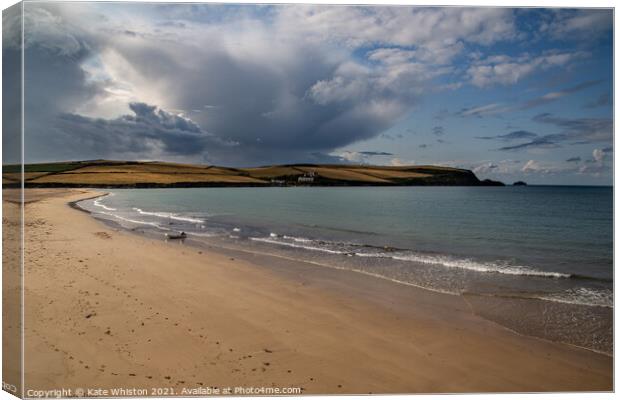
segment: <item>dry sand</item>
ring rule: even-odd
[[[172,387],[178,396],[183,388],[230,387],[302,387],[305,393],[399,393],[612,390],[612,358],[584,350],[521,336],[474,315],[463,298],[438,294],[353,273],[321,268],[274,257],[216,249],[202,249],[151,239],[110,228],[66,203],[95,194],[82,190],[49,190],[26,196],[34,200],[26,205],[25,292],[25,388],[29,389],[138,387],[142,388]],[[17,205],[5,203],[5,226],[17,215],[9,209]]]

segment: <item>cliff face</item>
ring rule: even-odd
[[[480,181],[473,172],[469,170],[437,166],[414,166],[392,167],[388,166],[301,164],[269,166],[250,168],[232,168],[204,165],[178,164],[158,162],[132,162],[98,160],[92,161],[26,165],[24,169],[25,187],[32,187],[173,187],[227,187],[250,186],[495,186],[504,184],[487,180]],[[20,186],[21,166],[3,166],[3,187]]]

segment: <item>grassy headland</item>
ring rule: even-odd
[[[234,186],[301,186],[423,186],[427,185],[446,186],[491,186],[504,184],[488,180],[480,181],[471,170],[437,166],[382,166],[360,165],[295,164],[245,168],[231,168],[208,165],[185,164],[156,162],[93,160],[38,164],[28,164],[24,166],[25,187],[189,187]],[[4,187],[16,187],[20,185],[21,167],[17,165],[4,165],[2,174]]]

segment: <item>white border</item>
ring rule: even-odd
[[[381,0],[317,0],[309,1],[291,0],[285,1],[245,0],[241,3],[300,4],[346,4],[444,6],[519,7],[562,8],[614,8],[614,2],[609,0],[565,0],[561,1],[547,0],[521,0],[517,2],[503,3],[497,0],[485,0],[465,1],[453,0],[445,1],[429,0],[421,1],[393,0],[389,1]],[[490,399],[540,399],[569,400],[586,398],[591,399],[606,399],[617,398],[614,393],[555,393],[553,394],[479,394],[457,395],[404,395],[372,396],[376,398],[404,399],[408,398],[426,400],[458,397],[456,398],[466,400],[483,398]],[[620,181],[617,173],[617,166],[614,152],[614,236],[620,226],[615,217],[615,211],[620,204],[617,188]],[[23,79],[24,55],[22,50],[22,133],[21,141],[22,161],[25,155],[23,130],[25,121],[24,114],[24,83]],[[23,169],[22,165],[22,202],[21,211],[22,215],[21,226],[22,244],[21,253],[22,261],[24,256],[24,242]],[[175,0],[135,0],[135,2],[188,3],[202,3],[197,1],[192,2]],[[614,78],[619,70],[615,62],[616,49],[620,36],[615,29],[614,34]],[[0,7],[4,9],[16,3],[12,0],[0,0]],[[306,395],[298,398],[310,397],[321,400],[326,400],[341,396],[310,396]],[[22,391],[24,387],[24,345],[22,341]],[[0,400],[16,398],[5,391],[0,391]],[[221,0],[219,1],[205,1],[205,3],[239,3],[241,1]],[[22,266],[22,306],[24,303],[24,294],[23,287],[25,280],[24,271]],[[614,343],[618,343],[619,334],[614,323]],[[614,382],[618,382],[619,374],[614,362]],[[24,333],[24,308],[22,307],[22,338]],[[364,399],[369,396],[346,396],[350,399]],[[616,254],[620,245],[614,241],[614,254]],[[614,123],[618,106],[614,101]],[[616,323],[618,310],[614,307],[614,321]],[[256,399],[272,399],[272,397],[252,397]],[[616,91],[616,80],[614,79],[614,100]],[[24,42],[22,18],[22,49]],[[618,264],[614,256],[614,271]],[[88,0],[70,0],[77,2],[88,2]],[[239,397],[227,397],[231,399],[242,399]],[[614,146],[616,129],[614,124]],[[0,331],[3,323],[0,318]],[[616,18],[614,9],[614,28]],[[614,280],[614,296],[615,294],[615,278]],[[2,350],[0,345],[0,358]]]

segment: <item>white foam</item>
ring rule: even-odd
[[[581,287],[579,288],[570,289],[562,292],[538,296],[535,298],[561,303],[590,306],[598,306],[610,308],[613,308],[613,292],[610,290],[597,290]]]
[[[282,237],[285,239],[292,240],[296,242],[303,243],[308,243],[313,241],[310,239],[298,237],[288,236],[287,237],[286,235]]]
[[[202,224],[206,222],[200,219],[187,217],[183,216],[180,216],[176,214],[165,212],[151,212],[145,211],[139,208],[134,207],[133,209],[139,213],[139,214],[171,219],[188,222],[194,223],[198,223]]]
[[[368,271],[354,268],[349,268],[331,264],[327,264],[315,261],[290,257],[280,254],[275,253],[258,251],[254,249],[250,251],[243,248],[231,247],[219,244],[218,246],[225,249],[240,251],[250,254],[255,255],[257,254],[271,256],[283,259],[310,264],[325,268],[339,270],[348,271],[361,274],[388,281],[407,286],[414,287],[432,292],[456,296],[460,295],[462,293],[437,288],[433,288],[416,284],[411,282],[403,281]],[[253,240],[262,238],[249,238]]]
[[[95,201],[94,199],[93,205],[99,207],[106,209],[104,210],[112,211],[116,211],[116,209],[111,207],[109,207],[105,205],[100,203],[100,199],[96,199]]]
[[[570,278],[570,274],[555,272],[550,272],[537,270],[524,266],[513,266],[502,263],[487,262],[489,263],[478,262],[470,259],[458,259],[446,256],[436,255],[428,255],[411,253],[404,255],[386,255],[394,259],[420,263],[441,265],[450,268],[456,268],[480,272],[487,272],[523,276],[532,276],[556,278]]]
[[[191,236],[202,237],[207,237],[207,238],[220,236],[219,234],[211,232],[208,233],[204,232],[199,233],[197,232],[186,232],[187,234]]]
[[[103,214],[111,216],[120,220],[136,224],[148,225],[156,227],[160,229],[169,230],[169,229],[163,227],[156,223],[147,221],[137,220],[132,219],[123,217],[116,214],[111,213],[107,212],[100,212],[100,214]]]
[[[399,251],[387,252],[370,252],[358,251],[354,248],[343,250],[337,250],[317,244],[318,242],[310,239],[287,236],[281,236],[272,232],[268,238],[251,238],[251,240],[291,247],[333,254],[339,254],[353,256],[379,258],[390,258],[395,260],[442,266],[449,268],[454,268],[485,273],[494,273],[519,276],[526,276],[552,278],[571,278],[570,274],[537,270],[526,266],[512,265],[499,262],[480,262],[465,258],[456,258],[448,256]],[[347,246],[356,246],[352,244]]]
[[[310,246],[297,244],[295,243],[285,242],[268,238],[263,238],[251,237],[250,240],[280,245],[297,248],[300,248],[310,250],[319,251],[332,254],[346,254],[347,252],[335,250],[328,249],[323,247]],[[270,237],[277,237],[277,235]]]

